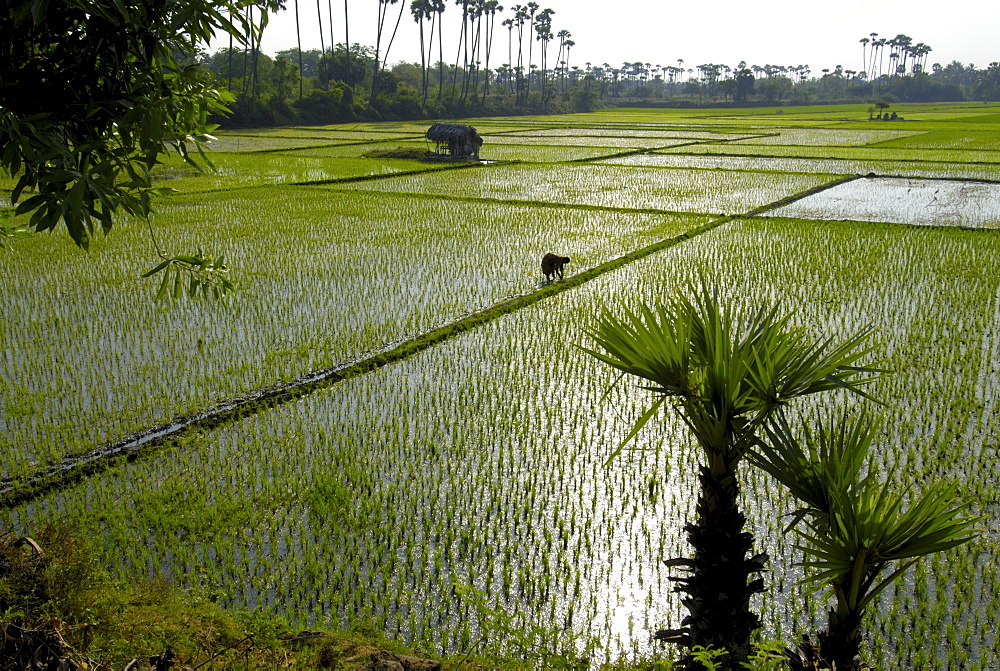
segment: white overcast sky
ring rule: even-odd
[[[539,5],[553,9],[553,33],[567,29],[576,45],[571,51],[569,65],[583,68],[586,62],[620,67],[623,62],[643,62],[668,66],[683,58],[685,70],[706,62],[734,66],[743,59],[750,65],[809,65],[814,75],[839,64],[854,70],[861,69],[862,47],[859,40],[873,32],[889,39],[901,33],[933,47],[927,63],[959,61],[982,68],[1000,59],[1000,3],[996,0],[838,0],[830,3],[811,0],[683,0],[676,2],[645,0],[547,0]],[[389,54],[389,63],[420,61],[418,29],[409,12],[409,0],[391,6],[390,31],[402,3],[406,6],[396,39]],[[289,9],[272,17],[262,43],[262,51],[270,54],[296,46],[294,0],[288,0]],[[374,46],[377,0],[348,0],[351,41]],[[318,10],[314,0],[300,0],[299,9],[303,49],[320,48]],[[444,28],[445,62],[454,62],[461,8],[452,0],[447,0]],[[335,41],[344,42],[344,0],[321,0],[324,40],[329,33],[329,1],[333,10]],[[498,21],[490,67],[506,62],[507,32]],[[500,1],[506,10],[497,18],[506,18],[515,2]],[[554,61],[557,42],[550,44],[549,58]],[[220,39],[212,49],[225,47]]]

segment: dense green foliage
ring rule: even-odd
[[[212,129],[208,116],[224,112],[231,95],[217,88],[193,60],[198,47],[219,32],[227,32],[243,40],[259,31],[242,12],[250,6],[277,9],[279,0],[245,1],[185,0],[166,4],[149,0],[110,3],[92,0],[74,0],[54,6],[43,0],[20,0],[7,4],[0,14],[0,168],[17,181],[8,198],[18,214],[32,213],[28,226],[37,231],[52,230],[62,223],[77,246],[88,248],[97,227],[107,234],[120,211],[144,218],[151,213],[151,197],[156,194],[149,175],[161,156],[172,149],[190,163],[189,146],[200,149]],[[225,293],[232,289],[223,260],[198,253],[169,257],[152,242],[163,262],[147,274],[163,274],[158,297]],[[0,238],[9,232],[3,226]]]

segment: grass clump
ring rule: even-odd
[[[343,635],[308,630],[293,632],[284,620],[267,615],[227,611],[204,595],[184,594],[162,578],[132,584],[110,578],[87,543],[66,530],[47,526],[31,538],[0,530],[0,634],[0,669],[39,668],[82,669],[237,667],[242,668],[380,668],[378,662],[395,662],[405,669],[439,669],[441,662],[417,656],[401,646],[386,641],[374,631],[357,630]]]

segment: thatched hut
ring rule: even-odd
[[[479,158],[479,150],[483,143],[482,138],[472,125],[439,122],[432,125],[426,133],[427,139],[436,143],[437,154],[448,154],[454,157],[470,157]]]

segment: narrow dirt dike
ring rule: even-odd
[[[529,306],[560,293],[574,288],[625,265],[703,234],[735,219],[755,216],[861,177],[854,175],[834,180],[742,214],[721,217],[683,234],[654,243],[547,286],[508,298],[412,337],[390,343],[370,354],[223,402],[204,411],[180,417],[80,455],[69,456],[57,463],[26,476],[0,480],[0,508],[8,508],[34,500],[47,493],[109,468],[123,460],[130,461],[168,447],[188,432],[207,429],[278,406],[324,388],[404,359],[504,315]]]

